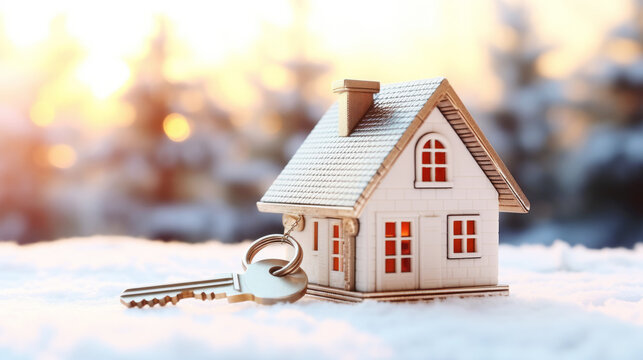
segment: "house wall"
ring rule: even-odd
[[[381,279],[383,259],[377,245],[384,246],[379,242],[377,231],[378,218],[399,214],[417,217],[416,226],[426,223],[425,219],[434,219],[431,237],[426,234],[427,226],[420,230],[421,241],[418,251],[420,276],[417,284],[419,288],[434,288],[497,284],[498,262],[498,214],[499,210],[498,193],[437,107],[426,119],[372,195],[359,218],[360,228],[356,238],[356,290],[368,292],[394,289],[391,284],[383,284]],[[415,174],[415,146],[419,138],[429,132],[437,132],[447,139],[449,169],[452,188],[446,189],[427,188],[419,189],[414,188]],[[480,222],[478,228],[481,257],[473,259],[447,259],[447,215],[480,214]],[[311,274],[310,281],[315,283],[315,276]]]
[[[329,223],[329,219],[321,218],[316,218],[309,216],[304,216],[305,225],[303,231],[294,231],[290,234],[299,242],[303,249],[304,256],[300,267],[306,272],[310,283],[329,286],[329,235],[328,231]],[[316,252],[313,247],[314,221],[318,222],[318,249]]]

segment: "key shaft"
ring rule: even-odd
[[[127,289],[121,294],[121,303],[128,307],[142,307],[146,305],[152,306],[158,304],[163,306],[169,302],[176,304],[179,300],[187,298],[195,298],[203,300],[210,300],[233,296],[241,292],[241,287],[238,273],[224,273],[207,280],[168,284]]]
[[[121,303],[128,307],[142,307],[146,305],[153,306],[157,304],[163,306],[169,303],[175,304],[182,299],[189,298],[195,298],[203,300],[211,300],[223,298],[227,298],[229,303],[251,300],[261,304],[272,304],[280,302],[294,302],[305,294],[308,280],[306,274],[300,269],[293,273],[281,277],[275,276],[271,272],[284,266],[287,262],[283,260],[273,259],[266,259],[248,265],[246,273],[239,274],[233,273],[220,274],[209,280],[176,283],[126,289],[121,296]]]

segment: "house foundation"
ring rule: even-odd
[[[366,301],[399,302],[413,302],[437,300],[456,297],[460,298],[471,297],[502,296],[509,296],[509,285],[481,286],[475,286],[451,288],[429,289],[417,290],[365,292],[353,291],[349,291],[331,287],[313,284],[309,284],[306,295],[307,297],[342,303],[358,303]]]

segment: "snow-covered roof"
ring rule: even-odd
[[[438,107],[460,137],[499,193],[500,210],[512,212],[528,212],[529,202],[486,138],[453,90],[446,79],[442,78],[429,79],[382,85],[379,93],[374,94],[372,106],[348,136],[338,136],[338,103],[333,104],[321,119],[257,205],[259,210],[269,212],[313,214],[357,217],[371,194],[422,122],[434,108]]]

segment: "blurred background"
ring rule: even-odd
[[[532,203],[530,215],[501,215],[501,242],[552,242],[558,238],[592,247],[631,246],[643,238],[643,0],[440,1],[398,1],[286,0],[246,2],[185,0],[164,2],[12,1],[0,2],[0,239],[26,243],[72,236],[118,234],[194,242],[210,239],[234,242],[281,230],[280,215],[259,213],[254,206],[334,98],[329,86],[334,79],[353,78],[395,82],[439,76],[447,76]]]

